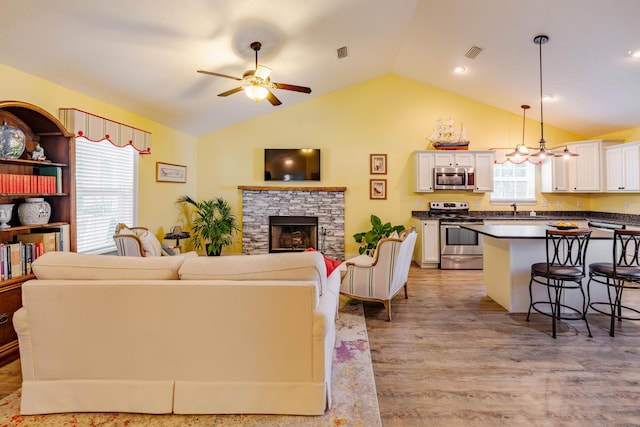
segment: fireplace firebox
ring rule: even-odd
[[[300,216],[269,216],[269,253],[290,252],[300,252],[310,248],[318,249],[318,217]]]

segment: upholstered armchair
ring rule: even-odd
[[[387,319],[391,321],[391,300],[404,288],[405,298],[408,298],[406,285],[417,234],[413,227],[405,231],[397,238],[384,238],[380,240],[373,256],[361,255],[345,262],[342,268],[344,275],[341,282],[341,293],[360,300],[382,302],[386,309]]]
[[[163,251],[163,250],[160,242],[146,227],[128,227],[124,224],[118,224],[115,231],[113,238],[116,245],[117,254],[121,256],[135,256],[139,257],[169,255]]]

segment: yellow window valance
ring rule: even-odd
[[[59,113],[60,119],[67,130],[77,135],[93,141],[101,141],[107,139],[114,145],[120,147],[131,146],[141,154],[151,154],[151,133],[140,129],[136,128],[80,110],[73,108],[60,108]]]

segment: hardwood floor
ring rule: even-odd
[[[625,321],[617,326],[615,339],[608,336],[608,317],[592,314],[589,319],[594,338],[590,338],[582,321],[560,322],[556,341],[551,336],[551,323],[548,317],[536,314],[527,323],[525,314],[509,314],[485,295],[482,271],[424,270],[412,265],[409,278],[409,299],[405,300],[402,292],[392,303],[392,322],[387,322],[382,304],[365,303],[366,318],[383,427],[434,426],[561,425],[565,426],[606,425],[640,425],[640,322]],[[0,369],[0,398],[20,387],[20,367],[17,361]],[[640,291],[626,295],[640,305]]]
[[[428,426],[565,425],[640,425],[640,322],[624,321],[616,327],[616,338],[608,335],[608,316],[589,315],[593,338],[589,338],[583,321],[560,322],[556,341],[551,336],[551,318],[533,313],[530,322],[526,322],[526,314],[509,314],[485,295],[482,271],[425,270],[412,266],[409,278],[409,299],[405,300],[402,292],[392,301],[392,322],[386,321],[383,304],[365,303],[365,312],[383,426]],[[640,292],[625,294],[640,303]]]

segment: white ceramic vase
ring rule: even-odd
[[[35,225],[48,223],[51,213],[51,208],[49,203],[43,200],[45,198],[26,198],[24,203],[18,206],[18,216],[22,225]]]
[[[14,204],[0,204],[0,229],[10,228],[9,224],[7,223],[11,220],[12,214],[12,212]]]

